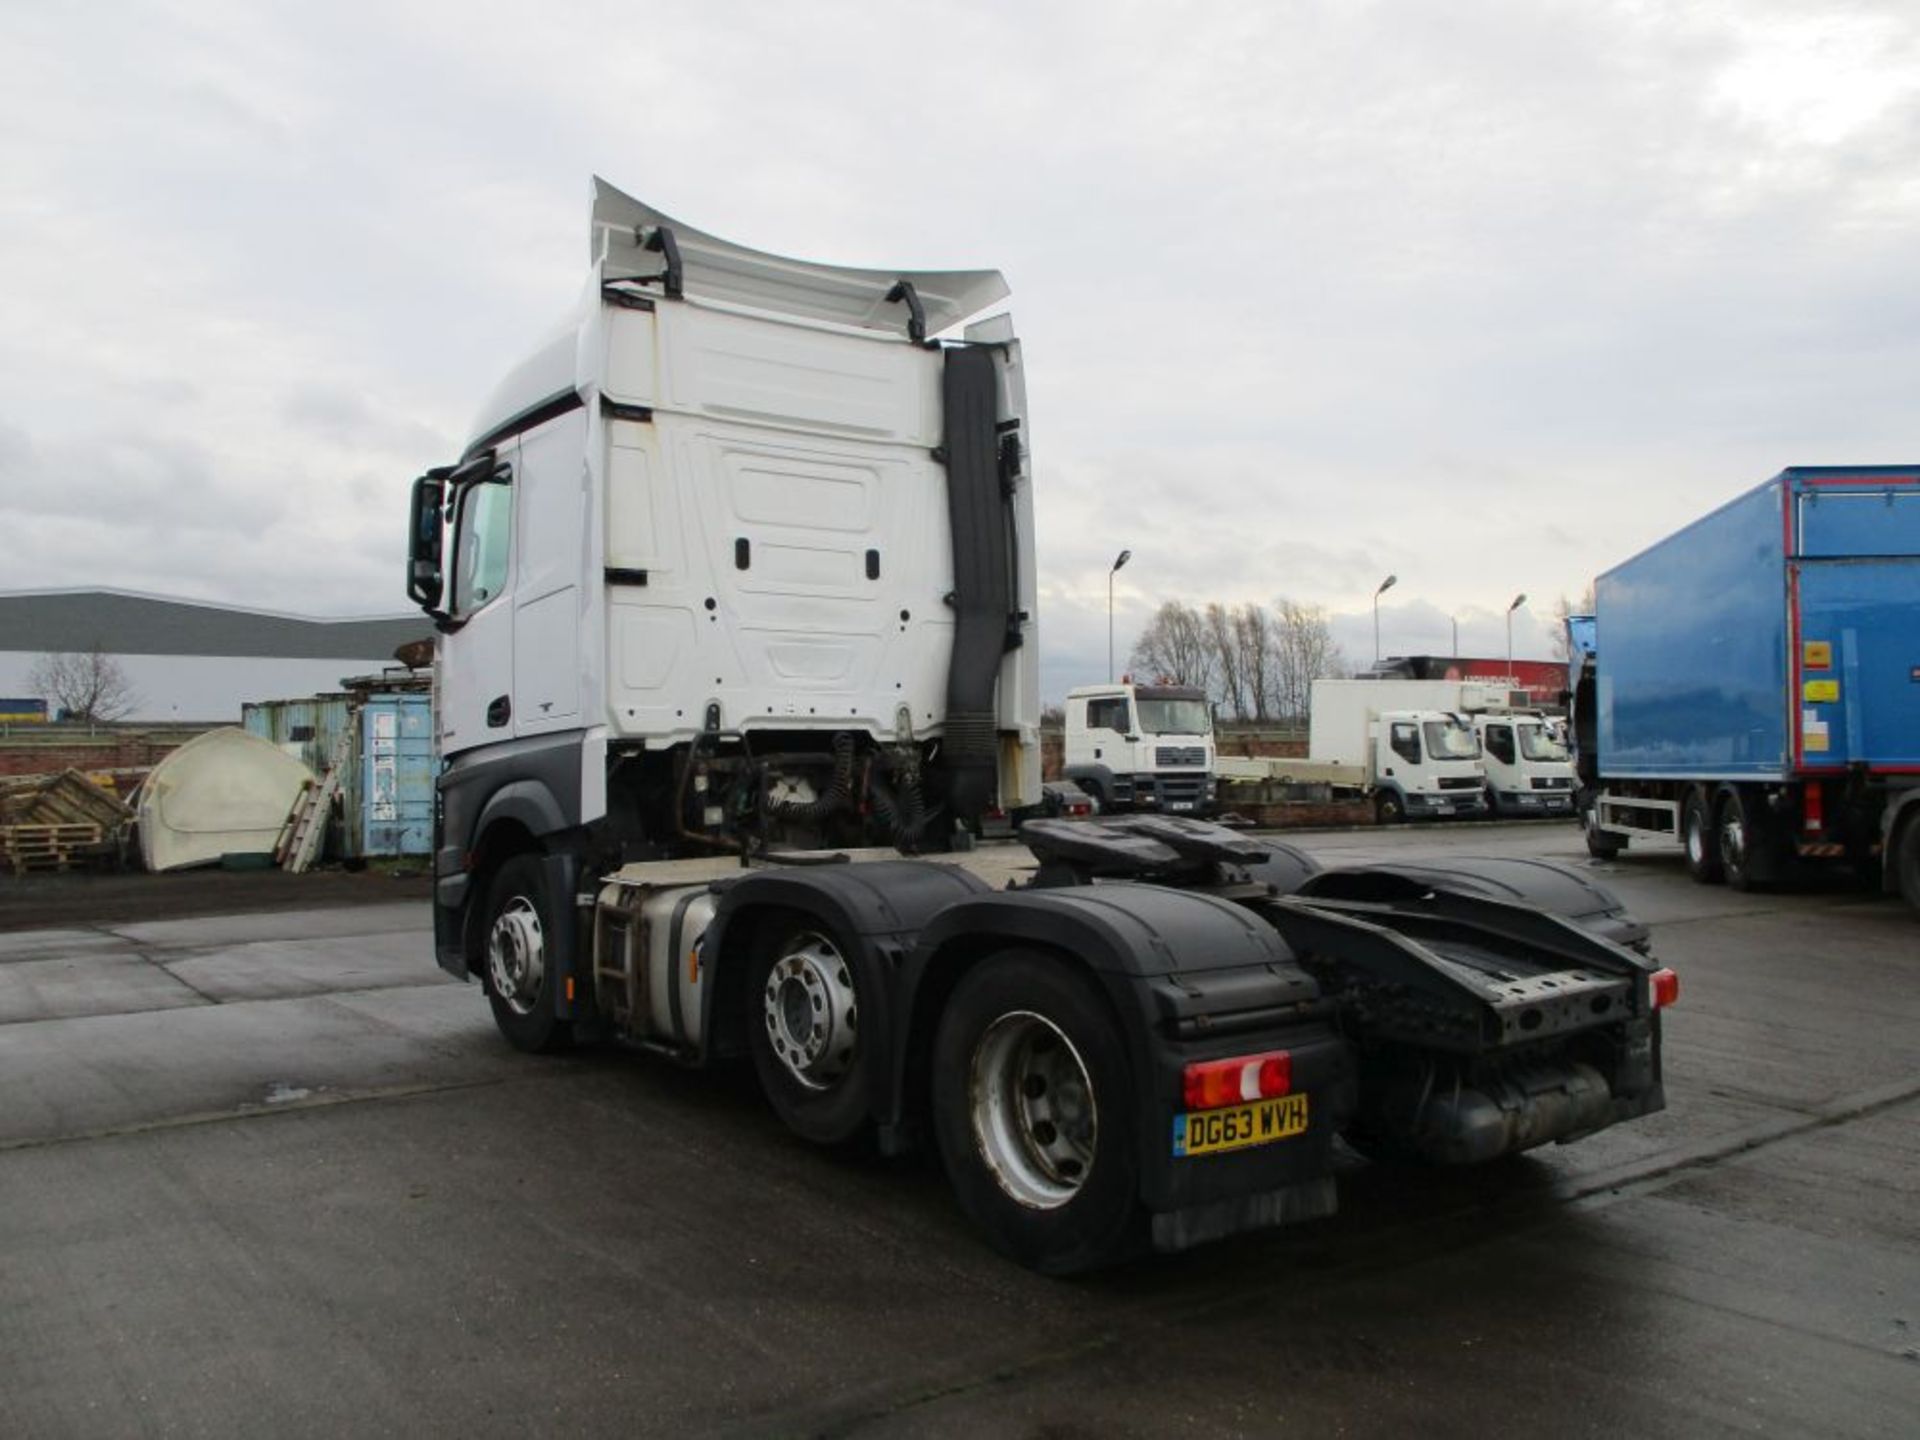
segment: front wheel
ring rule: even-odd
[[[1587,849],[1592,858],[1603,860],[1614,860],[1626,848],[1627,842],[1624,838],[1602,829],[1599,824],[1596,806],[1590,806],[1579,815]]]
[[[1055,1276],[1088,1270],[1123,1258],[1144,1244],[1146,1227],[1138,1196],[1137,1124],[1128,1062],[1116,1015],[1091,978],[1058,956],[1016,949],[988,958],[962,978],[940,1019],[932,1060],[933,1118],[939,1149],[960,1206],[1000,1251],[1032,1269]]]
[[[1406,820],[1405,802],[1398,792],[1390,790],[1381,790],[1376,794],[1375,805],[1376,819],[1379,824],[1397,824]]]
[[[538,854],[514,855],[498,868],[488,892],[482,977],[498,1028],[515,1048],[534,1053],[562,1050],[573,1042],[572,1023],[555,1015],[556,972],[560,958],[550,949],[553,910],[544,866]]]

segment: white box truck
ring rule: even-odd
[[[1360,771],[1360,788],[1373,798],[1377,817],[1385,824],[1412,818],[1450,818],[1483,814],[1487,778],[1474,725],[1457,703],[1461,686],[1452,682],[1400,680],[1319,679],[1313,682],[1310,700],[1309,752],[1311,761]],[[1451,697],[1457,702],[1451,709],[1442,703]]]

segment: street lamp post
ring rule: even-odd
[[[1523,591],[1515,597],[1507,609],[1506,618],[1508,676],[1510,684],[1514,681],[1513,666],[1512,614],[1526,602],[1527,596]]]
[[[1379,604],[1379,596],[1397,583],[1397,576],[1389,573],[1374,592],[1373,603],[1374,637],[1375,641],[1375,661],[1377,666],[1380,659]]]
[[[1456,659],[1460,657],[1458,637],[1458,625],[1457,616],[1450,616],[1452,628],[1452,648],[1450,652],[1451,656]]]
[[[1131,558],[1131,549],[1123,549],[1113,562],[1109,574],[1109,684],[1114,680],[1114,576]]]

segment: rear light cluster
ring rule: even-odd
[[[1652,1009],[1657,1010],[1673,1005],[1679,999],[1679,981],[1676,972],[1668,968],[1663,968],[1654,972],[1650,977],[1650,988]]]
[[[1254,1055],[1188,1064],[1183,1073],[1183,1097],[1188,1110],[1212,1109],[1287,1095],[1291,1088],[1291,1055],[1285,1050]]]

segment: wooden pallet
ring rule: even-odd
[[[97,860],[109,847],[101,826],[93,823],[25,823],[0,826],[0,856],[16,875],[32,870],[65,870]]]

